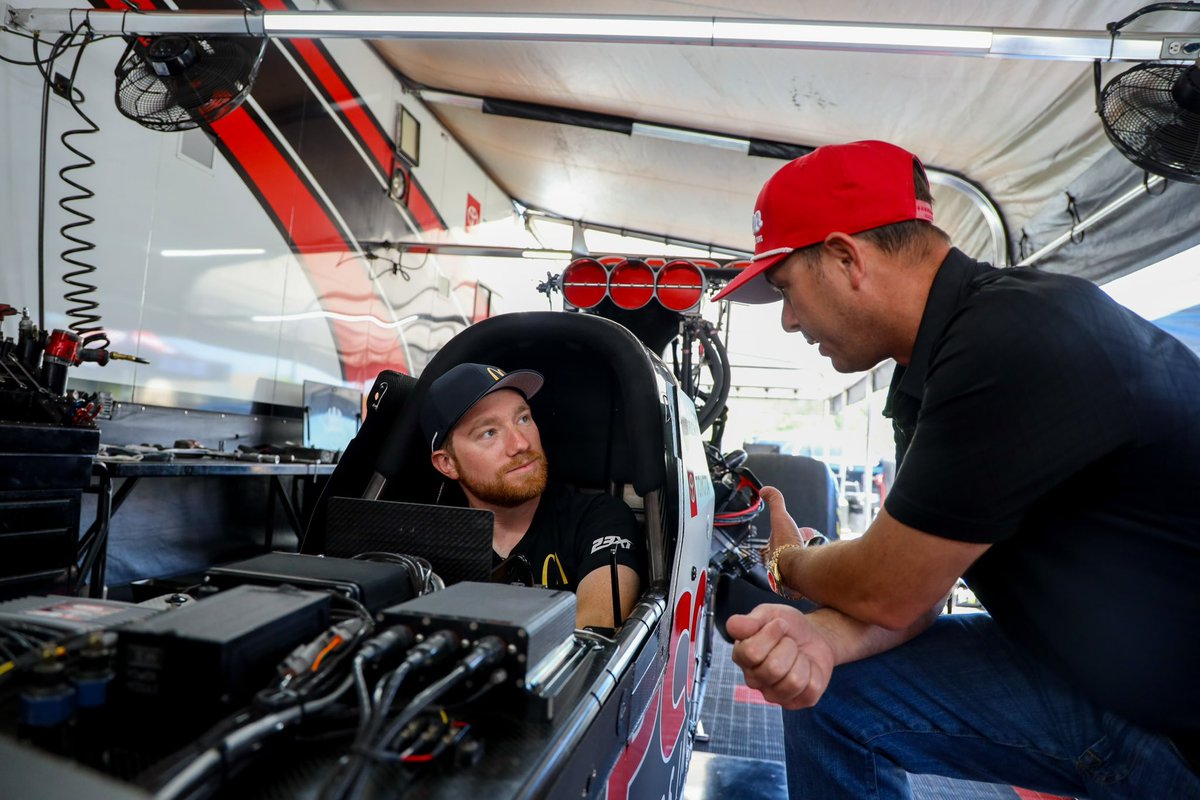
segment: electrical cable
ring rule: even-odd
[[[36,42],[41,42],[41,37],[40,32],[26,33],[20,30],[0,24],[0,32],[7,33],[17,37],[27,39]],[[35,62],[18,62],[14,61],[10,62],[21,66],[35,66],[46,63],[37,57],[35,52]],[[118,38],[119,34],[105,34],[101,35],[93,36],[92,41],[100,41],[114,38]],[[84,42],[69,43],[62,49],[67,49],[85,46]]]
[[[359,655],[355,657],[352,666],[352,673],[354,678],[359,711],[355,735],[356,739],[363,736],[369,723],[372,709],[371,698],[366,679],[364,662]]]
[[[401,685],[412,671],[440,663],[456,651],[459,646],[459,637],[450,630],[440,630],[431,635],[412,649],[403,661],[376,686],[369,720],[352,744],[350,753],[341,759],[331,775],[327,778],[320,791],[319,796],[321,800],[339,800],[346,797],[355,797],[363,774],[371,743],[376,740],[388,714]]]
[[[95,271],[95,267],[75,257],[95,249],[94,244],[78,237],[70,232],[94,222],[94,218],[70,204],[95,197],[94,193],[70,177],[68,173],[94,166],[96,162],[70,142],[71,137],[98,133],[99,127],[79,107],[86,97],[74,86],[83,54],[90,43],[106,38],[94,36],[85,20],[71,32],[62,34],[54,43],[48,56],[42,59],[39,52],[40,36],[23,34],[4,27],[3,31],[32,40],[33,61],[24,62],[0,56],[5,62],[26,66],[36,66],[43,79],[39,142],[37,271],[38,275],[38,325],[45,330],[45,194],[46,140],[48,133],[49,93],[55,82],[53,67],[57,59],[72,46],[78,48],[72,70],[63,93],[72,108],[88,126],[63,133],[60,138],[63,145],[81,160],[60,170],[59,177],[81,194],[61,198],[58,206],[78,220],[60,227],[60,236],[77,245],[61,253],[64,261],[76,267],[76,271],[64,275],[64,282],[76,288],[63,296],[68,302],[76,305],[67,311],[67,315],[76,319],[68,326],[80,336],[84,349],[106,349],[109,342],[102,328],[98,326],[101,317],[93,313],[99,304],[86,297],[98,288],[79,279]]]
[[[432,565],[428,560],[422,557],[381,551],[370,551],[351,556],[355,560],[377,561],[402,565],[408,570],[415,595],[419,596],[445,588],[444,580],[434,572]]]
[[[49,67],[56,55],[49,59],[42,59],[38,53],[37,46],[42,42],[40,34],[28,34],[0,25],[0,31],[33,41],[33,61],[21,61],[0,55],[0,61],[19,66],[35,66],[45,75],[45,68]],[[72,43],[68,42],[61,47],[60,51],[75,47],[83,47],[84,43]],[[94,37],[94,41],[112,37],[107,35],[100,37]],[[70,39],[73,34],[62,34],[65,38]]]
[[[319,796],[321,800],[332,800],[345,797],[356,783],[363,768],[362,757],[362,749],[375,735],[390,707],[400,686],[408,675],[414,668],[414,662],[406,659],[382,681],[377,685],[373,704],[368,710],[366,724],[362,723],[361,719],[349,757],[343,757],[324,785]]]
[[[4,628],[0,630],[0,636],[4,636],[25,652],[31,652],[38,651],[44,647],[50,640],[31,636],[26,631],[25,635],[10,628]]]
[[[375,746],[366,753],[369,764],[391,760],[389,753],[392,743],[410,722],[444,694],[471,675],[486,667],[496,665],[505,653],[505,644],[498,636],[485,636],[478,640],[472,649],[459,662],[452,671],[416,695],[376,740]],[[370,774],[368,770],[361,770],[353,781],[349,797],[360,797],[366,781]]]
[[[265,740],[303,722],[305,718],[319,713],[333,703],[353,685],[353,676],[346,676],[336,688],[327,694],[261,717],[238,727],[222,736],[218,742],[208,747],[154,793],[155,800],[174,800],[185,797],[192,797],[196,788],[216,773],[218,769],[228,772],[233,763],[245,755],[257,751]]]
[[[412,740],[405,749],[394,754],[389,754],[388,761],[431,761],[444,747],[439,747],[437,743],[441,740],[450,727],[444,711],[435,714],[435,718],[426,724],[416,737],[404,736],[403,741]],[[429,747],[429,752],[419,754],[418,749],[424,747]]]
[[[50,83],[48,75],[49,67],[45,70],[38,61],[38,39],[34,38],[33,45],[35,64],[42,74],[43,80],[39,138],[38,202],[37,209],[38,214],[37,237],[37,279],[38,325],[41,330],[45,331],[45,187],[46,161]]]
[[[61,657],[84,647],[96,640],[98,633],[94,631],[75,635],[59,641],[47,640],[38,646],[6,662],[0,664],[0,685],[19,672],[46,659]],[[18,627],[23,630],[29,626],[19,623],[5,623],[11,635],[13,627]],[[30,632],[25,630],[22,635],[28,636]],[[54,632],[53,636],[58,636],[60,632]]]
[[[485,636],[480,639],[471,650],[449,674],[432,684],[416,696],[383,733],[375,753],[381,753],[387,748],[388,744],[405,725],[442,695],[470,675],[484,667],[496,664],[505,653],[505,646],[502,640],[495,636]]]
[[[46,331],[45,301],[45,183],[48,125],[49,95],[53,81],[51,75],[54,61],[70,44],[71,34],[62,34],[51,48],[50,56],[44,60],[40,58],[38,47],[40,43],[40,36],[36,34],[31,37],[34,61],[29,63],[37,67],[43,79],[39,140],[37,254],[37,295],[38,325],[41,330]]]
[[[413,640],[413,633],[406,626],[395,626],[365,641],[355,657],[355,673],[346,675],[337,686],[328,692],[308,699],[301,699],[301,695],[293,692],[286,693],[289,698],[298,701],[287,707],[274,709],[269,713],[236,725],[232,730],[223,731],[193,759],[155,792],[155,800],[172,800],[183,797],[191,797],[198,785],[209,779],[220,768],[227,773],[236,761],[258,750],[264,741],[324,711],[357,683],[357,673],[365,663],[378,660],[399,648],[407,647]]]
[[[484,683],[476,690],[469,695],[460,699],[456,699],[454,703],[444,706],[444,709],[456,709],[466,707],[473,703],[486,693],[496,686],[504,682],[507,678],[507,672],[501,668],[494,671]],[[609,643],[616,642],[615,638],[607,639]],[[598,634],[598,637],[605,638],[602,634]]]
[[[61,635],[61,632],[55,629],[26,621],[14,621],[5,622],[5,629],[11,632],[17,629],[21,630],[27,636],[39,640],[39,644],[46,644],[52,642]]]
[[[743,510],[735,512],[727,512],[715,515],[713,523],[715,527],[736,527],[751,521],[759,515],[765,509],[765,502],[760,496],[755,503],[755,504]]]

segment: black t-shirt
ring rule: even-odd
[[[510,554],[524,556],[531,565],[534,584],[575,591],[579,580],[595,569],[609,566],[611,547],[617,546],[617,564],[628,566],[644,577],[645,542],[631,509],[619,499],[605,493],[585,493],[551,482],[543,494],[529,528]],[[499,555],[493,554],[494,563],[500,563]]]
[[[885,413],[893,417],[900,467],[884,507],[900,522],[940,537],[994,545],[964,577],[1003,630],[1063,671],[1102,706],[1165,732],[1200,731],[1200,590],[1200,361],[1179,341],[1119,305],[1086,280],[1020,268],[997,270],[954,251],[947,258],[934,281],[908,368],[896,367]]]

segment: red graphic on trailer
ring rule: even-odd
[[[690,469],[687,474],[690,506],[690,516],[695,518],[698,514],[698,501],[694,474]]]
[[[467,202],[465,224],[465,230],[470,231],[482,221],[481,214],[481,203],[468,192],[467,198]]]

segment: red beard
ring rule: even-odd
[[[463,487],[481,501],[501,507],[512,508],[538,496],[545,490],[548,475],[547,460],[542,452],[525,453],[509,462],[494,475],[488,478],[480,479],[465,474],[456,462],[455,466],[459,473],[459,480]],[[520,475],[512,475],[510,471],[534,462],[535,468]]]

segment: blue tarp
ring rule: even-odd
[[[1178,311],[1153,321],[1155,324],[1180,340],[1194,352],[1200,355],[1200,306],[1194,306]]]

